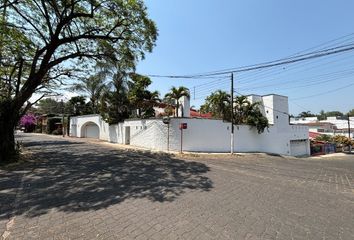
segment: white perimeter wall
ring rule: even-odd
[[[181,122],[186,122],[188,126],[187,130],[183,130],[183,150],[188,151],[217,152],[229,152],[231,148],[230,145],[230,130],[231,128],[230,123],[224,122],[220,120],[196,119],[172,119],[170,135],[171,137],[170,148],[176,150],[180,150],[180,140],[181,132],[178,127]],[[283,126],[279,128],[272,126],[267,130],[260,134],[254,129],[246,125],[239,125],[234,127],[234,152],[264,152],[288,155],[290,155],[290,140],[304,140],[308,141],[308,129],[304,126],[289,126],[285,131]],[[306,153],[304,151],[304,155],[310,154],[309,145]]]
[[[81,137],[81,128],[87,122],[93,122],[100,126],[100,139],[116,143],[124,144],[128,136],[125,136],[126,128],[130,128],[130,145],[157,150],[167,150],[168,126],[159,119],[135,120],[126,120],[125,122],[110,126],[97,115],[90,115],[71,118],[70,136]],[[224,122],[220,120],[181,118],[172,118],[169,130],[169,150],[180,151],[180,146],[181,132],[179,129],[179,123],[187,123],[188,128],[183,131],[183,151],[210,152],[230,152],[230,123]],[[258,134],[256,130],[246,125],[235,126],[234,143],[234,152],[263,152],[288,155],[291,155],[290,148],[290,140],[303,140],[307,141],[308,147],[304,155],[310,154],[308,138],[308,126],[292,125],[278,127],[272,126],[262,134]]]

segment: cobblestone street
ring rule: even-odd
[[[32,153],[31,161],[21,165],[15,170],[0,169],[0,235],[4,239],[203,239],[312,239],[354,239],[354,155],[319,158],[287,158],[262,154],[252,154],[218,157],[212,155],[175,157],[166,154],[150,153],[122,149],[106,143],[96,142],[86,142],[81,139],[67,139],[42,135],[23,134],[19,138]]]

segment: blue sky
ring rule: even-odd
[[[204,72],[248,65],[282,58],[342,36],[354,33],[354,1],[333,1],[327,0],[317,1],[299,0],[295,1],[257,0],[238,1],[234,0],[147,0],[146,4],[151,18],[156,22],[159,30],[159,37],[153,53],[146,55],[146,59],[138,64],[137,71],[143,74],[180,75]],[[347,53],[286,66],[255,72],[241,73],[235,76],[235,90],[246,95],[251,93],[260,94],[275,93],[289,96],[290,112],[294,114],[307,110],[318,113],[321,109],[328,110],[337,110],[346,112],[354,108],[354,51]],[[150,89],[158,89],[163,96],[171,86],[186,86],[191,89],[192,97],[192,105],[198,106],[203,103],[205,97],[211,92],[218,89],[229,90],[229,79],[191,79],[187,80],[162,78],[154,78]],[[330,44],[354,43],[354,34]],[[315,97],[308,97],[313,95],[320,95]],[[346,87],[351,82],[353,85]],[[330,92],[335,89],[339,91]],[[194,85],[196,90],[194,95]]]

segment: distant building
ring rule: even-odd
[[[336,133],[339,133],[348,134],[348,119],[344,119],[343,117],[327,117],[326,120],[319,121],[321,122],[325,122],[330,123],[335,125],[337,129],[336,128]],[[353,132],[354,128],[354,117],[349,117],[349,120],[351,124],[351,133],[354,133]],[[352,134],[352,136],[350,137],[353,137],[354,135]]]
[[[317,117],[312,117],[308,118],[291,118],[290,121],[291,124],[298,124],[302,125],[307,126],[309,127],[309,131],[312,132],[323,134],[332,135],[341,135],[349,137],[348,136],[348,119],[344,119],[343,117],[328,117],[324,120],[319,121],[318,122]],[[349,120],[351,124],[351,138],[354,138],[354,117],[350,117]]]

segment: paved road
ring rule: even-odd
[[[354,156],[310,160],[261,155],[237,156],[233,158],[208,156],[200,157],[188,157],[184,160],[173,158],[167,155],[129,151],[101,143],[88,143],[82,140],[70,140],[47,136],[25,134],[20,138],[32,153],[32,161],[23,165],[15,170],[0,170],[0,234],[6,239],[204,239],[354,239]]]

